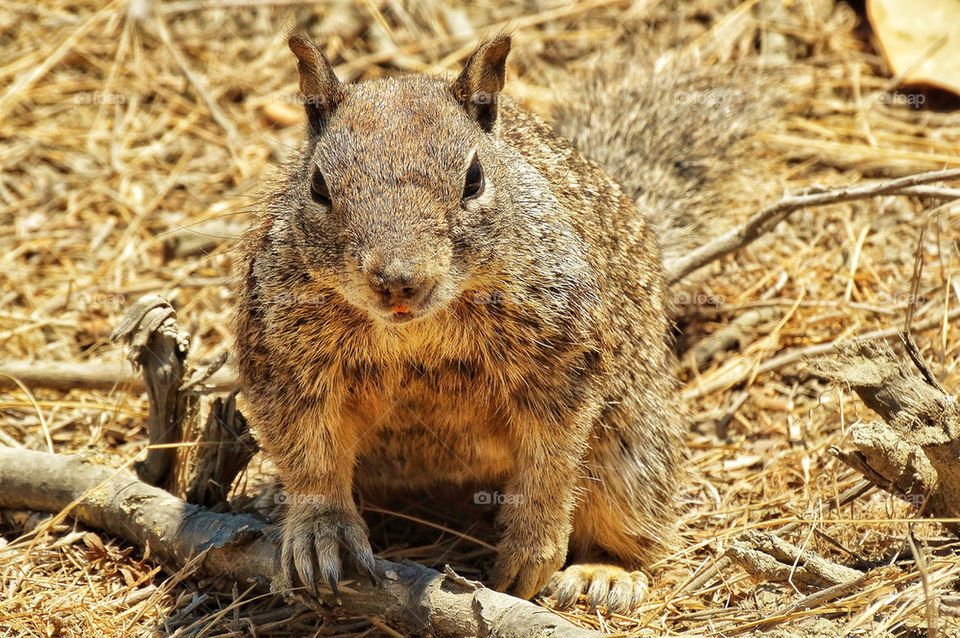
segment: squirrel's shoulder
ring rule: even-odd
[[[577,163],[581,160],[586,161],[586,170],[598,170],[597,165],[593,164],[579,153],[572,143],[559,134],[540,116],[507,98],[502,98],[500,106],[500,138],[519,152],[538,169],[549,169],[562,164],[567,171],[571,168],[570,161]]]
[[[519,153],[548,183],[553,194],[571,214],[571,220],[584,236],[592,236],[596,241],[601,233],[606,236],[615,226],[635,238],[646,236],[646,217],[638,211],[636,203],[627,196],[622,186],[596,162],[582,153],[572,142],[558,132],[540,116],[509,100],[501,102],[501,139]]]

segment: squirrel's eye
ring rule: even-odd
[[[315,168],[312,175],[310,183],[310,193],[314,202],[323,206],[327,207],[331,206],[331,202],[329,190],[324,178],[319,168]]]
[[[463,193],[463,200],[467,200],[472,199],[478,196],[483,192],[485,183],[482,167],[476,152],[474,154],[467,170],[466,175]]]

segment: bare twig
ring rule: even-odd
[[[960,179],[960,168],[921,173],[865,186],[853,186],[830,190],[821,190],[789,195],[757,212],[741,225],[725,233],[716,239],[665,265],[665,272],[668,283],[672,284],[701,267],[721,257],[747,245],[768,231],[794,211],[803,208],[868,198],[881,195],[896,195],[911,194],[910,189],[933,182]],[[942,191],[923,192],[927,195],[938,195],[947,198],[957,198],[957,189],[946,189]]]
[[[861,587],[866,580],[870,577],[870,573],[864,573],[848,581],[839,583],[813,593],[797,601],[782,611],[777,614],[782,617],[790,617],[794,612],[814,607],[824,603],[844,596]],[[764,625],[765,629],[775,623],[771,623],[771,625]]]
[[[696,370],[702,370],[718,352],[731,348],[746,340],[745,337],[757,326],[771,319],[778,314],[779,310],[776,306],[767,306],[749,310],[737,316],[729,323],[699,342],[684,356]]]
[[[859,578],[863,575],[860,571],[827,560],[811,551],[802,549],[772,534],[765,534],[752,531],[744,534],[731,544],[726,555],[739,564],[756,577],[772,582],[794,582],[821,587],[834,586]]]
[[[703,572],[697,575],[682,586],[675,596],[698,590],[719,573],[728,568],[733,563],[729,556],[724,555],[704,568]],[[874,487],[873,482],[862,480],[846,490],[836,499],[822,505],[819,510],[819,516],[827,512],[832,508],[838,509],[846,504],[859,497]],[[771,535],[780,536],[790,533],[797,529],[803,524],[798,520],[770,533]]]
[[[908,308],[904,321],[904,329],[899,335],[909,357],[928,383],[940,391],[946,393],[945,389],[940,383],[921,354],[912,333],[912,324],[919,297],[918,291],[924,263],[923,256],[923,245],[928,223],[924,223],[921,227],[917,242]],[[927,222],[932,215],[932,211],[927,217]]]
[[[923,550],[915,540],[912,524],[907,535],[907,539],[919,573],[926,603],[925,608],[928,638],[937,638],[939,625],[937,599],[936,595],[931,590],[931,586],[928,566]]]

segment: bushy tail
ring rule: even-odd
[[[666,55],[655,61],[632,52],[615,51],[599,55],[591,64],[590,80],[571,89],[569,103],[557,110],[555,127],[627,189],[650,220],[658,236],[664,265],[727,229],[749,214],[777,188],[764,168],[769,165],[753,136],[768,124],[781,121],[785,101],[773,71],[734,65],[699,67],[692,61]]]

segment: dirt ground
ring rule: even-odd
[[[0,362],[36,361],[117,362],[124,354],[108,337],[126,308],[143,294],[162,294],[172,301],[198,361],[210,360],[230,346],[230,246],[256,205],[258,189],[302,135],[294,60],[284,42],[288,28],[304,28],[322,41],[342,80],[361,80],[403,72],[455,73],[482,35],[506,29],[515,33],[506,91],[546,117],[571,99],[593,53],[625,41],[648,52],[698,54],[704,72],[759,61],[782,68],[794,103],[750,142],[758,171],[744,175],[729,216],[738,220],[787,191],[816,184],[828,186],[960,166],[960,101],[943,91],[900,85],[885,64],[860,6],[821,0],[652,2],[621,0],[441,2],[437,0],[330,0],[326,2],[228,0],[126,1],[48,0],[37,4],[14,0],[0,5]],[[907,308],[914,304],[920,350],[947,390],[960,387],[960,331],[956,321],[939,320],[960,303],[960,216],[929,197],[881,197],[799,211],[751,247],[710,265],[695,284],[678,289],[677,370],[691,415],[689,440],[695,477],[684,493],[680,551],[653,566],[650,598],[633,615],[605,617],[582,606],[567,617],[615,635],[695,633],[731,637],[766,628],[769,636],[960,636],[956,601],[960,546],[940,523],[920,520],[914,506],[875,488],[838,509],[828,506],[859,477],[828,452],[832,446],[850,449],[850,425],[876,418],[851,392],[818,378],[800,357],[777,358],[849,337],[902,326]],[[48,515],[0,511],[0,636],[401,636],[376,618],[327,620],[255,590],[157,563],[127,543],[70,522],[51,524]],[[132,461],[146,446],[146,397],[128,389],[59,391],[27,386],[0,390],[0,444],[63,453],[91,449],[116,468]],[[451,566],[469,578],[481,578],[492,558],[490,514],[445,509],[442,498],[413,498],[366,510],[375,549],[385,558]],[[793,605],[822,587],[764,579],[731,564],[706,581],[694,576],[717,561],[745,531],[771,532],[797,522],[785,538],[830,560],[867,573],[859,584],[801,608]],[[271,465],[258,456],[234,489],[236,504],[270,503]],[[754,317],[733,343],[692,365],[690,348],[747,315]],[[918,249],[925,266],[915,295],[910,281]],[[938,601],[938,635],[929,626],[928,601]]]

